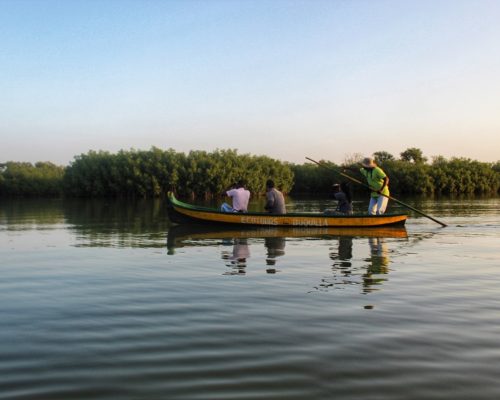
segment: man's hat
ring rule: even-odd
[[[365,157],[362,162],[362,166],[366,168],[372,168],[376,167],[376,163],[375,162],[372,158],[368,157]]]

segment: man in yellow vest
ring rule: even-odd
[[[372,215],[377,215],[384,214],[389,200],[386,196],[390,195],[388,184],[389,184],[389,179],[385,172],[378,166],[372,158],[367,157],[363,159],[362,164],[361,173],[367,180],[368,185],[372,190],[368,209],[368,213]]]

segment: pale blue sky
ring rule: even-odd
[[[148,149],[152,146],[186,152],[190,150],[238,149],[240,153],[263,154],[286,161],[303,163],[306,156],[339,162],[356,153],[368,155],[383,150],[396,155],[410,147],[418,147],[427,155],[460,156],[485,161],[500,161],[500,0],[354,0],[348,1],[208,0],[202,1],[0,0],[0,161],[49,161],[66,165],[76,155],[93,150]]]

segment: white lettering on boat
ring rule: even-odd
[[[245,224],[266,225],[280,225],[303,226],[310,226],[314,227],[323,226],[328,226],[328,220],[324,218],[294,218],[281,220],[275,217],[247,216],[242,216],[240,221]]]
[[[247,224],[272,225],[278,225],[278,218],[264,217],[246,216],[242,216],[244,217],[241,217],[241,222]]]
[[[327,219],[317,218],[308,219],[300,218],[296,218],[292,219],[292,225],[297,226],[328,226],[328,221]]]

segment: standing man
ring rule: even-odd
[[[233,188],[232,188],[224,193],[228,196],[232,198],[232,206],[224,202],[221,207],[221,211],[228,212],[247,212],[250,195],[250,191],[245,188],[245,181],[242,179],[240,179]]]
[[[284,198],[283,194],[274,187],[274,181],[269,179],[266,183],[266,203],[265,208],[269,213],[276,214],[286,214],[286,210]]]
[[[362,164],[361,173],[367,180],[368,185],[372,191],[371,194],[370,201],[368,209],[368,213],[372,215],[379,215],[384,214],[389,200],[386,196],[390,195],[388,184],[389,184],[389,178],[385,173],[375,162],[372,158],[367,157],[363,159]]]

